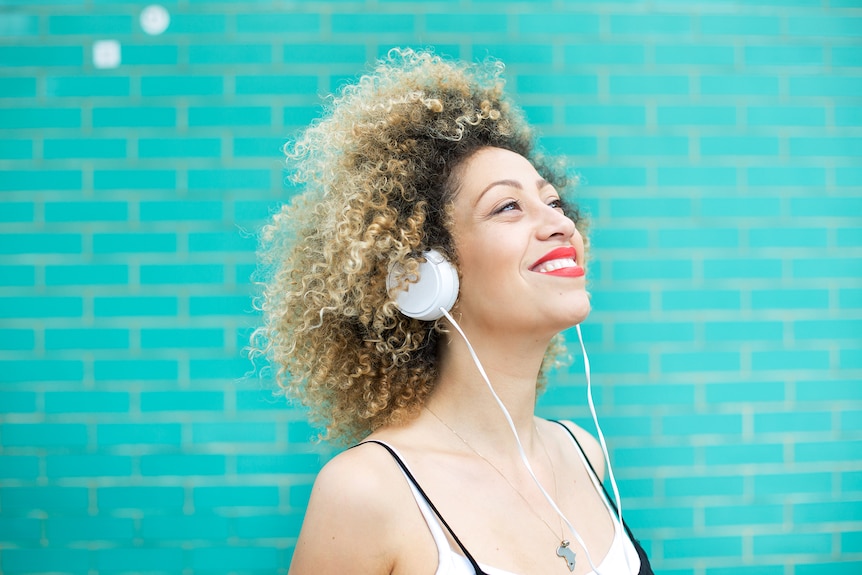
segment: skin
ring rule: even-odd
[[[510,412],[533,470],[584,540],[596,566],[607,553],[613,536],[613,523],[567,433],[557,425],[535,417],[536,381],[546,348],[554,335],[583,321],[591,310],[583,276],[539,273],[533,265],[554,248],[573,246],[578,266],[584,266],[584,243],[573,222],[563,214],[557,193],[525,158],[506,150],[485,147],[465,161],[455,175],[459,183],[454,202],[452,231],[458,255],[462,289],[452,313],[473,345],[498,395]],[[562,537],[569,539],[578,556],[575,575],[591,571],[586,555],[538,490],[519,457],[514,438],[459,335],[452,328],[441,352],[440,377],[420,416],[403,426],[378,429],[370,438],[389,442],[402,454],[420,484],[479,563],[521,575],[570,574],[566,565],[554,552]],[[378,445],[369,444],[344,452],[328,463],[316,480],[289,574],[320,575],[352,573],[399,575],[433,575],[438,565],[438,551],[405,479],[390,455]],[[604,461],[596,440],[585,431],[567,421],[596,469],[603,473]]]

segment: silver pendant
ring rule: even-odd
[[[570,542],[567,540],[562,540],[556,551],[557,556],[563,558],[566,562],[570,572],[574,571],[576,559],[576,555],[574,551],[569,547]]]

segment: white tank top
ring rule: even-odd
[[[632,543],[626,535],[615,514],[612,510],[599,480],[592,471],[579,446],[574,445],[592,481],[594,487],[608,509],[614,526],[614,536],[610,547],[604,558],[586,575],[638,575],[640,568],[640,559]],[[404,469],[402,469],[419,508],[429,528],[438,550],[438,567],[434,575],[476,575],[473,566],[465,556],[451,548],[444,529],[434,512]],[[513,573],[479,563],[482,570],[489,575],[519,575]],[[390,445],[386,444],[401,460],[404,466],[408,467],[402,456]],[[579,554],[579,560],[586,560],[585,555]]]

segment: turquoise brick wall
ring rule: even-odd
[[[292,190],[283,184],[280,144],[318,113],[322,97],[394,45],[435,46],[438,52],[471,60],[491,54],[507,61],[510,87],[551,151],[567,155],[581,176],[580,202],[592,218],[592,315],[583,330],[591,356],[598,408],[609,438],[629,522],[643,538],[658,573],[674,575],[854,575],[862,572],[862,6],[860,0],[574,0],[302,1],[164,1],[172,21],[163,35],[144,34],[138,16],[149,2],[94,0],[2,0],[0,18],[0,572],[4,574],[285,573],[315,473],[332,451],[315,443],[301,413],[272,398],[266,380],[249,379],[241,350],[256,319],[250,304],[255,229]],[[542,414],[589,423],[580,359],[558,374],[540,404]],[[92,46],[101,39],[120,42],[123,62],[116,69],[95,69]]]

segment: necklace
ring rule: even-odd
[[[476,449],[454,429],[450,426],[428,407],[424,406],[426,410],[430,413],[443,425],[461,441],[461,442],[499,474],[517,495],[524,501],[527,507],[541,522],[545,524],[556,539],[557,533],[551,526],[533,507],[521,492],[498,467]],[[556,550],[556,555],[564,559],[570,572],[574,571],[576,559],[576,553],[570,548],[570,541],[560,535],[560,543]],[[553,468],[553,464],[543,440],[537,428],[536,433],[551,468],[554,485],[554,495],[557,499],[557,487],[555,474]],[[562,525],[560,527],[562,533]]]

